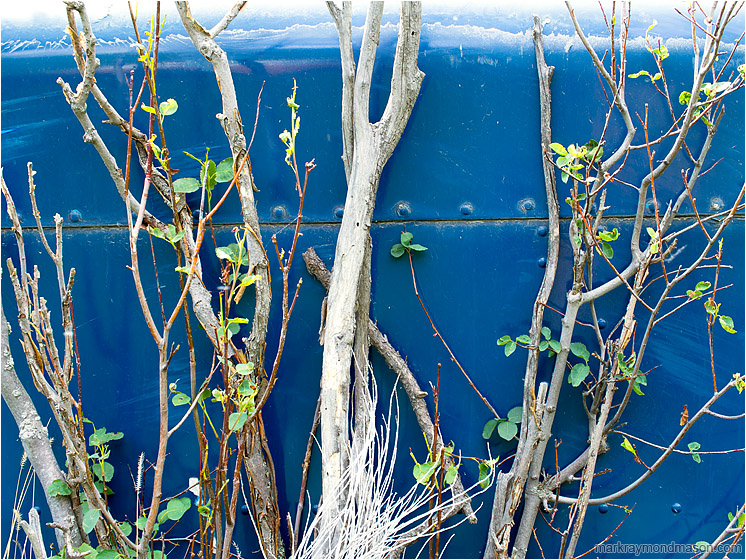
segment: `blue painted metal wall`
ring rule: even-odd
[[[501,413],[520,403],[524,357],[519,351],[507,359],[495,339],[525,332],[543,271],[538,262],[547,249],[540,228],[546,217],[539,137],[539,107],[530,12],[490,8],[470,14],[426,13],[419,61],[426,78],[406,132],[382,175],[372,231],[374,244],[372,316],[407,360],[423,387],[434,380],[438,361],[444,365],[441,404],[443,432],[466,456],[487,456],[480,429],[490,417],[431,333],[411,288],[409,268],[388,254],[404,226],[430,250],[414,260],[422,296],[441,332],[473,379]],[[2,170],[29,231],[33,221],[26,193],[26,161],[34,161],[40,210],[47,226],[57,211],[65,218],[65,266],[76,268],[75,316],[82,361],[84,407],[95,423],[126,434],[111,447],[116,472],[112,509],[123,518],[132,493],[129,473],[141,451],[154,458],[157,440],[155,349],[139,312],[129,272],[124,207],[94,149],[81,141],[82,132],[54,80],[59,76],[76,85],[78,78],[69,51],[57,43],[64,26],[4,26],[2,50]],[[231,58],[244,124],[252,120],[258,88],[266,81],[252,159],[259,192],[257,201],[265,241],[274,233],[288,247],[296,198],[278,134],[290,124],[285,101],[295,77],[303,122],[297,148],[299,159],[317,158],[306,201],[300,251],[311,246],[331,265],[345,189],[341,155],[339,60],[336,32],[322,11],[298,18],[291,15],[244,18],[220,40]],[[636,511],[614,535],[620,542],[691,543],[717,536],[744,494],[743,455],[710,455],[699,466],[686,456],[672,456],[645,486],[619,501]],[[264,413],[277,474],[281,510],[295,512],[302,459],[318,391],[321,355],[317,332],[322,289],[297,260],[290,277],[305,279],[293,318],[277,385]],[[663,444],[677,432],[683,404],[696,411],[711,387],[704,311],[695,304],[658,326],[642,368],[651,370],[645,397],[636,397],[628,408],[626,430]],[[177,99],[180,111],[166,121],[169,146],[182,176],[197,175],[198,167],[182,151],[202,155],[208,146],[215,161],[230,155],[215,115],[219,110],[219,97],[209,65],[196,54],[172,18],[161,46],[159,93]],[[569,18],[550,12],[546,29],[547,62],[556,67],[553,83],[553,139],[565,145],[601,136],[606,106],[597,78],[580,43],[571,41]],[[697,196],[699,208],[733,200],[744,180],[744,106],[741,92],[729,98],[727,112],[709,159],[727,158],[699,182]],[[722,304],[737,324],[738,335],[715,332],[716,366],[722,382],[742,369],[744,338],[744,223],[741,216],[725,234],[725,258],[734,268],[722,271]],[[98,83],[121,112],[127,108],[126,74],[136,63],[124,24],[102,21]],[[587,424],[577,390],[566,384],[555,429],[562,464],[586,445]],[[2,536],[7,539],[20,446],[12,419],[3,406]],[[594,496],[618,490],[643,472],[612,435],[610,452],[600,458],[599,467],[613,470],[594,482]],[[194,437],[186,427],[170,444],[168,493],[179,490],[196,471]],[[621,231],[613,262],[623,265],[629,257],[625,245],[637,196],[631,188],[619,187],[608,194],[610,225]],[[687,437],[712,450],[742,446],[744,424],[704,418]],[[492,491],[475,500],[484,501],[478,526],[461,525],[445,555],[453,557],[482,556]],[[396,28],[383,29],[372,94],[371,117],[378,118],[386,102]],[[629,82],[628,103],[640,115],[649,101],[652,130],[667,128],[666,105],[648,82]],[[692,56],[685,39],[670,40],[666,71],[674,99],[690,79]],[[408,446],[421,458],[425,452],[419,430],[403,399],[401,414],[400,486],[411,483]],[[615,528],[625,513],[614,507],[605,515],[591,507],[578,550],[588,548]],[[55,294],[53,270],[34,233],[26,233],[29,265],[39,264],[46,294]],[[570,280],[571,251],[563,241],[560,272],[549,304],[561,310]],[[235,200],[216,214],[218,243],[228,243],[241,215]],[[611,328],[621,317],[625,300],[621,291],[598,303],[598,312]],[[698,253],[703,238],[696,228],[683,237],[673,267]],[[174,286],[173,252],[156,244],[161,285]],[[654,63],[638,38],[630,44],[628,69],[654,69]],[[629,159],[621,178],[634,183],[644,175],[648,161],[640,151]],[[236,538],[245,554],[257,548],[248,516],[240,519]],[[664,37],[686,37],[689,30],[673,17],[657,14]],[[184,350],[173,359],[169,380],[188,382],[188,358]],[[127,150],[123,135],[100,125],[101,134],[120,158]],[[391,373],[376,355],[373,362],[383,396],[394,386]],[[680,177],[657,181],[658,196],[666,201],[680,190]],[[742,412],[744,398],[729,394],[718,407],[724,415]],[[11,322],[16,310],[5,274],[1,301]],[[538,521],[537,529],[545,550],[556,550],[555,535]],[[204,280],[209,287],[218,285],[217,263],[207,258]],[[642,37],[653,16],[645,12],[635,22],[631,36]],[[17,257],[11,233],[2,229],[3,256]],[[274,356],[279,312],[269,325],[268,356]],[[507,457],[514,446],[491,440],[491,454]],[[210,365],[210,347],[198,340],[202,370]],[[598,14],[590,13],[587,27],[600,35],[604,26]],[[148,209],[167,220],[167,208],[151,196]],[[608,144],[623,137],[620,122],[612,120]],[[561,326],[559,316],[547,312],[546,323],[556,334]],[[477,469],[465,461],[465,483],[474,483]],[[578,339],[593,347],[592,332],[578,329]],[[691,146],[702,143],[704,127],[692,134]],[[147,277],[148,295],[155,301],[155,284]],[[645,448],[642,458],[653,461],[658,452]],[[242,302],[237,312],[251,314],[250,302]],[[692,222],[690,206],[677,223]],[[94,123],[104,118],[90,102]],[[732,42],[743,29],[742,25],[726,37]],[[672,167],[687,167],[683,156]],[[318,481],[309,488],[317,500]],[[12,345],[20,367],[20,347]]]

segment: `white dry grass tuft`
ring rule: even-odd
[[[423,538],[432,538],[436,532],[428,525],[428,519],[437,516],[438,509],[445,511],[453,508],[464,495],[453,496],[449,488],[444,490],[442,504],[431,510],[426,509],[432,493],[428,487],[416,483],[403,495],[397,495],[394,490],[394,471],[398,440],[398,400],[394,389],[389,400],[388,413],[377,432],[375,425],[377,390],[374,377],[371,373],[371,396],[368,409],[355,413],[368,415],[367,432],[354,439],[349,450],[349,465],[340,482],[346,492],[345,506],[338,517],[328,520],[323,501],[313,521],[307,522],[303,536],[292,558],[383,558],[401,555],[404,548]],[[420,526],[423,530],[414,532]],[[450,529],[453,525],[440,530]]]

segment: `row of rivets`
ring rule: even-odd
[[[402,201],[395,205],[395,213],[400,217],[408,217],[411,213],[411,207],[408,202]],[[271,208],[271,214],[273,218],[279,220],[287,217],[288,213],[287,208],[283,205],[278,205]],[[725,208],[725,204],[722,198],[716,196],[711,198],[709,207],[710,211],[719,212]],[[530,198],[522,199],[518,204],[518,208],[525,213],[535,210],[535,201]],[[461,214],[465,216],[471,215],[474,211],[474,206],[469,202],[464,202],[459,209]],[[77,209],[73,209],[69,214],[69,220],[74,223],[78,223],[83,221],[82,213]],[[652,215],[655,211],[655,203],[653,199],[648,199],[645,205],[646,211]],[[333,213],[336,218],[341,219],[344,213],[344,206],[336,206]],[[543,237],[547,235],[548,231],[546,226],[540,226],[537,230],[537,234]],[[195,210],[193,214],[194,221],[198,220],[199,215],[199,211]]]
[[[682,507],[680,503],[675,503],[671,505],[671,509],[674,514],[678,514],[682,511]],[[598,507],[598,511],[602,514],[608,513],[609,509],[609,504],[600,504]]]

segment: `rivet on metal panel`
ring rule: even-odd
[[[334,215],[335,217],[340,219],[343,217],[344,211],[344,206],[337,206],[334,210]]]
[[[609,510],[609,508],[608,504],[600,504],[598,507],[598,511],[602,514],[606,514]]]
[[[464,202],[460,207],[460,213],[463,215],[469,215],[473,213],[474,209],[473,205],[468,202]]]
[[[537,228],[536,232],[538,236],[545,237],[548,233],[548,227],[544,225],[542,225]]]
[[[283,218],[287,215],[287,211],[285,207],[281,205],[273,207],[271,211],[273,218],[278,219],[278,220]]]
[[[519,201],[519,208],[523,213],[527,212],[535,210],[535,202],[532,198],[527,198]]]
[[[682,507],[680,503],[675,503],[671,505],[671,509],[674,514],[677,514],[681,512],[682,511]]]
[[[75,209],[70,212],[69,217],[70,221],[73,222],[81,222],[83,218],[82,213],[78,210]]]
[[[537,261],[537,265],[541,268],[545,268],[546,267],[547,259],[544,257],[540,257]]]
[[[646,211],[652,214],[655,212],[655,201],[652,199],[648,199],[645,204]]]
[[[607,325],[607,321],[605,319],[601,318],[598,319],[598,324],[600,329],[605,329]]]
[[[409,216],[411,212],[411,206],[407,203],[402,201],[396,204],[395,208],[396,214],[400,217],[405,217]]]
[[[724,209],[725,205],[725,204],[722,198],[718,197],[713,197],[710,201],[710,209],[713,211],[720,211]]]

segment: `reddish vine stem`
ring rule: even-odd
[[[716,377],[714,360],[713,339],[713,334],[712,329],[715,319],[715,315],[708,312],[707,319],[708,335],[710,355],[712,375],[714,393],[718,392],[716,381]],[[708,301],[715,310],[715,297],[716,293],[722,254],[722,250],[719,248],[716,254],[717,258],[717,262],[713,287],[712,293]]]
[[[435,325],[420,296],[417,285],[411,252],[407,251],[409,259],[414,291],[417,298],[435,333],[447,351],[451,359],[462,373],[472,388],[480,398],[497,420],[501,418],[497,412],[477,388],[467,373],[458,361],[448,345]]]

